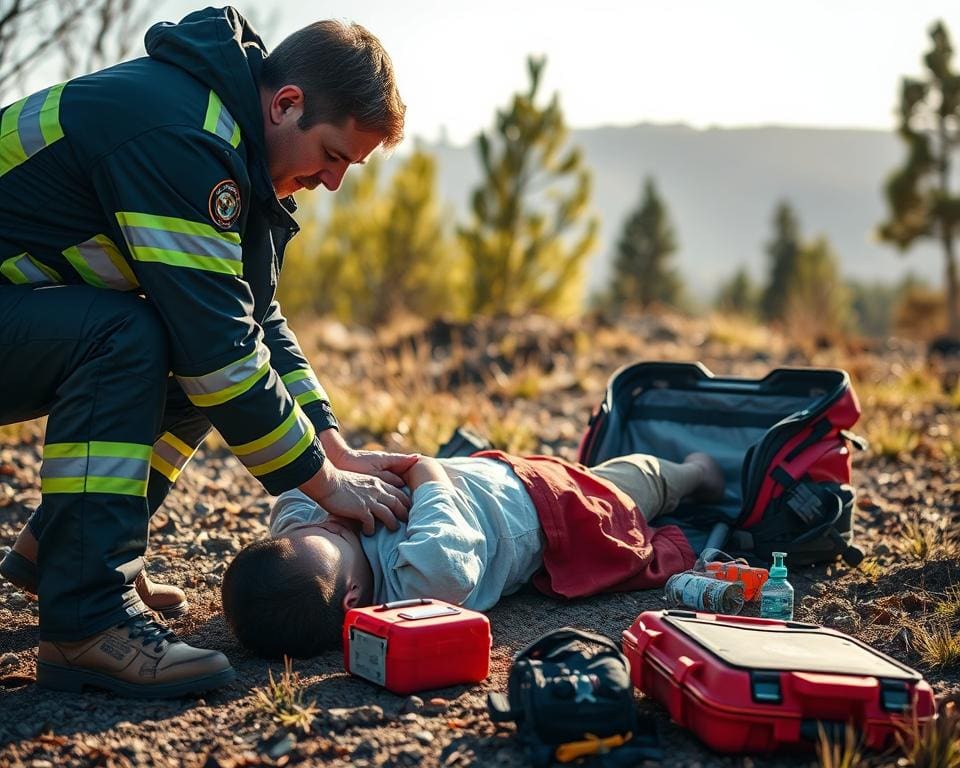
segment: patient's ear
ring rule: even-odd
[[[361,599],[361,588],[359,584],[354,583],[349,586],[344,596],[341,604],[344,611],[345,612],[360,605]]]

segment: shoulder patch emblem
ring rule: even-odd
[[[240,193],[237,183],[231,179],[225,179],[214,186],[209,197],[209,213],[212,220],[221,228],[227,229],[235,223],[241,212],[241,202]]]

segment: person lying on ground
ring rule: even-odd
[[[716,461],[705,453],[692,453],[680,464],[637,453],[613,459],[593,468],[543,456],[523,458],[488,450],[467,458],[437,459],[422,457],[403,476],[413,499],[408,520],[393,531],[380,527],[373,536],[360,537],[356,522],[333,516],[298,490],[280,494],[271,513],[270,537],[246,546],[229,565],[221,587],[225,620],[243,646],[262,656],[307,658],[339,644],[346,610],[356,607],[418,597],[431,597],[483,612],[530,581],[546,595],[568,598],[662,586],[670,575],[693,567],[696,555],[677,526],[651,527],[648,522],[675,509],[682,498],[712,502],[723,496],[724,476]]]

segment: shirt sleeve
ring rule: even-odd
[[[328,516],[328,512],[298,489],[294,489],[280,494],[273,505],[269,518],[269,529],[271,536],[278,536],[286,532],[292,527],[305,523],[316,523],[323,522]]]
[[[339,427],[328,396],[302,351],[295,335],[289,327],[278,302],[274,301],[267,316],[262,323],[265,342],[270,350],[272,364],[289,393],[300,406],[311,422],[318,433],[326,429]]]
[[[481,581],[486,561],[486,539],[482,532],[468,522],[461,512],[455,489],[441,482],[428,482],[415,489],[404,539],[396,548],[394,556],[387,565],[384,577],[390,582],[394,592],[404,598],[430,597],[456,604],[464,604]]]
[[[97,161],[92,170],[92,180],[110,227],[110,237],[127,258],[138,287],[157,310],[168,332],[171,371],[192,403],[203,411],[241,462],[274,495],[308,481],[320,468],[325,458],[314,425],[291,395],[271,363],[271,352],[262,327],[253,319],[254,295],[244,276],[244,263],[264,255],[244,250],[243,236],[251,190],[244,163],[237,151],[212,133],[181,128],[157,128],[132,139]]]

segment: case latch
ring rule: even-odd
[[[889,712],[904,713],[908,712],[910,708],[910,686],[906,681],[900,680],[880,679],[880,687],[881,705],[884,710]]]
[[[752,670],[750,674],[752,699],[757,703],[776,704],[782,703],[781,679],[779,672],[774,671]]]

